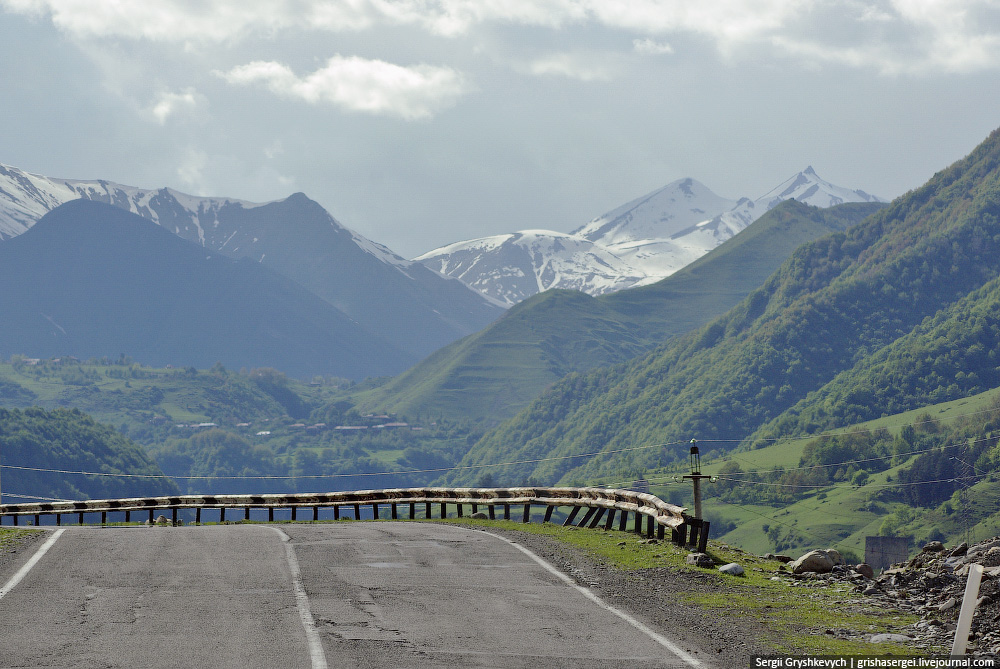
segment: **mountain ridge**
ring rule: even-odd
[[[964,159],[935,175],[927,184],[903,196],[858,225],[800,247],[765,284],[725,314],[705,326],[623,366],[567,377],[512,419],[490,433],[473,447],[462,465],[490,463],[502,451],[504,460],[531,460],[665,443],[709,440],[729,449],[858,362],[916,329],[925,318],[931,317],[996,278],[1000,251],[1000,131],[995,131]],[[612,467],[641,467],[675,459],[679,454],[653,450],[593,459],[578,467],[561,460],[509,469],[508,475],[552,481],[596,476]]]
[[[505,310],[454,279],[440,276],[418,263],[403,259],[381,244],[367,239],[344,226],[319,205],[301,193],[268,203],[254,203],[233,198],[192,196],[169,188],[149,190],[102,180],[91,181],[49,178],[0,164],[0,240],[18,236],[54,206],[77,198],[104,202],[139,215],[185,239],[233,258],[245,257],[264,264],[298,282],[351,317],[377,337],[389,340],[394,347],[409,352],[411,364],[433,351],[490,323]]]
[[[297,283],[252,260],[230,258],[202,248],[137,215],[107,204],[78,198],[55,208],[27,231],[0,244],[0,309],[6,316],[0,324],[0,354],[44,358],[72,355],[82,358],[127,355],[149,364],[209,367],[217,362],[236,367],[276,367],[294,375],[310,377],[316,374],[361,379],[373,371],[389,374],[404,370],[410,356],[373,336],[350,318]]]
[[[821,179],[811,165],[756,200],[745,198],[734,200],[719,196],[693,178],[680,179],[630,201],[594,219],[568,234],[532,229],[530,239],[522,232],[461,241],[435,249],[413,259],[442,274],[458,278],[477,291],[511,305],[542,290],[557,288],[578,289],[595,296],[658,282],[726,241],[783,200],[794,199],[813,206],[827,207],[846,202],[881,202],[879,198],[859,190],[844,189]],[[576,248],[574,255],[549,252],[561,243]],[[560,272],[545,272],[552,262],[559,262]]]

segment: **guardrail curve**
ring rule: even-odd
[[[156,511],[172,511],[172,522],[176,525],[178,509],[196,510],[196,523],[200,523],[203,509],[219,509],[219,522],[226,522],[226,509],[244,509],[244,520],[250,520],[250,509],[267,509],[270,521],[276,508],[290,508],[292,520],[297,520],[297,510],[311,507],[314,520],[319,520],[319,509],[333,508],[334,520],[339,520],[345,507],[352,511],[354,519],[361,519],[361,505],[372,506],[373,518],[380,518],[379,505],[389,504],[392,519],[399,519],[398,505],[409,505],[409,519],[417,519],[417,504],[424,504],[424,518],[432,518],[432,504],[440,504],[440,517],[447,517],[447,505],[454,505],[460,518],[463,514],[463,506],[470,505],[474,514],[480,505],[487,508],[489,518],[494,519],[498,505],[503,508],[504,518],[509,520],[511,506],[523,506],[522,522],[530,522],[531,506],[546,506],[543,522],[550,522],[554,510],[559,507],[572,507],[563,525],[573,524],[582,508],[587,510],[577,526],[596,528],[607,513],[604,528],[610,530],[618,513],[618,529],[627,530],[629,514],[633,514],[633,531],[643,533],[643,518],[646,524],[645,535],[662,539],[668,527],[674,543],[696,545],[705,552],[710,523],[688,515],[685,508],[668,503],[651,494],[627,490],[583,487],[514,487],[510,488],[407,488],[316,493],[245,495],[195,495],[11,504],[0,505],[0,521],[10,515],[15,526],[23,516],[33,516],[37,526],[42,516],[55,516],[57,526],[64,514],[79,514],[79,524],[83,524],[85,514],[101,513],[105,525],[108,512],[124,512],[126,522],[131,522],[131,512],[146,510],[152,523]]]

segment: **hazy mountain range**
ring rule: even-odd
[[[398,372],[445,344],[478,330],[499,316],[504,309],[455,280],[434,273],[419,263],[408,261],[341,225],[319,205],[299,192],[281,201],[259,204],[228,198],[191,196],[170,189],[146,190],[105,181],[55,179],[0,165],[0,239],[8,239],[26,232],[42,215],[61,204],[78,198],[104,202],[146,218],[182,238],[231,258],[250,258],[295,281],[336,308],[370,334],[373,341],[387,342],[406,354],[402,359],[387,354],[397,365],[375,364],[382,373]]]
[[[699,182],[690,178],[678,180],[598,217],[569,234],[540,230],[530,230],[454,243],[418,256],[416,260],[443,274],[457,278],[485,295],[511,305],[552,287],[579,290],[594,296],[653,283],[670,275],[734,236],[777,204],[788,199],[823,208],[847,202],[880,202],[884,200],[860,190],[849,190],[822,180],[810,166],[757,199],[733,200],[721,197]]]

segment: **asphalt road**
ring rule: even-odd
[[[670,652],[670,642],[615,614],[583,590],[507,541],[480,531],[429,523],[348,522],[333,524],[264,526],[250,525],[168,528],[68,528],[22,580],[0,599],[0,667],[233,667],[331,668],[402,667],[669,667],[690,666]],[[12,575],[2,573],[0,588]]]

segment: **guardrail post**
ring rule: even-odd
[[[84,523],[84,512],[79,512],[79,520],[78,524],[81,525],[85,524]]]
[[[635,512],[633,532],[636,534],[642,535],[642,515],[638,510]]]
[[[575,505],[568,516],[563,523],[563,526],[568,526],[572,524],[579,511],[581,507]]]
[[[447,518],[447,516],[446,503],[442,502],[440,505],[440,515],[441,519],[443,519]]]
[[[675,545],[683,547],[686,542],[687,526],[685,523],[672,529],[672,541]]]
[[[510,520],[510,504],[506,503],[502,506],[504,506],[504,520]]]
[[[220,507],[220,517],[219,524],[223,524],[227,521],[225,520],[226,508],[224,507]]]
[[[522,523],[530,523],[530,504],[524,504]]]
[[[319,520],[319,506],[313,506],[313,520],[314,522]]]
[[[464,506],[460,503],[456,505],[457,511],[457,517],[462,519],[463,515],[463,510],[462,507]]]
[[[432,517],[432,513],[431,504],[430,502],[425,502],[425,519],[429,519]]]
[[[472,515],[475,515],[478,511],[478,505],[475,503],[474,502],[471,506],[472,508],[472,512],[471,510]]]
[[[291,508],[291,521],[295,522],[297,519],[297,507],[293,506]]]
[[[488,511],[489,519],[491,520],[495,520],[495,507],[492,503],[488,507]]]
[[[664,539],[665,535],[665,529],[663,525],[658,523],[657,524],[657,539],[662,540]]]
[[[616,513],[616,509],[609,509],[608,512],[608,517],[604,527],[605,531],[610,531],[614,525],[614,521]]]
[[[392,520],[396,520],[398,519],[397,510],[397,504],[392,502],[391,507],[391,518]]]
[[[584,527],[588,524],[596,509],[592,507],[588,507],[585,512],[584,516],[581,520],[577,525],[577,527]]]
[[[251,508],[252,507],[248,506],[244,508],[244,520],[246,521],[250,521],[250,516]]]
[[[154,509],[150,508],[148,511],[149,519],[148,517],[149,523],[149,524],[153,524],[154,520]]]
[[[619,523],[619,531],[625,532],[627,528],[628,515],[628,511],[622,510]]]
[[[18,518],[20,518],[16,515],[12,516],[12,522],[13,526],[18,526]]]
[[[379,508],[377,503],[372,503],[371,506],[373,514],[373,520],[379,520]]]
[[[415,509],[416,505],[414,502],[410,502],[409,507],[409,519],[414,521],[415,517]]]
[[[172,524],[173,526],[177,526],[178,514],[178,510],[179,509],[176,508],[172,509]]]
[[[102,512],[101,515],[101,525],[103,526],[107,524],[107,512]],[[16,521],[16,517],[15,515],[15,519]]]
[[[655,521],[652,516],[647,516],[647,523],[646,534],[647,538],[654,538],[654,529]]]
[[[195,523],[198,525],[202,524],[201,523],[201,514],[202,508],[203,507],[200,506],[196,507],[196,514]]]
[[[597,510],[594,516],[588,526],[590,529],[594,529],[598,524],[604,515],[607,510],[602,507]]]
[[[698,551],[703,553],[707,551],[707,546],[709,534],[710,522],[703,520],[701,530],[699,534]]]
[[[34,525],[39,527],[40,523],[40,516],[39,514],[35,514],[34,519]]]
[[[268,511],[268,522],[273,522],[274,520],[274,508],[269,506]]]
[[[355,520],[360,520],[361,516],[360,508],[360,504],[355,502],[354,507]]]
[[[547,505],[544,517],[542,523],[547,523],[551,521],[551,517],[553,513],[554,507],[551,505]]]
[[[336,505],[333,507],[334,513],[334,520],[336,521],[340,520],[340,506]]]

